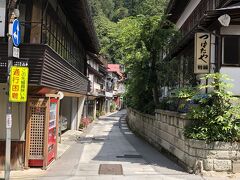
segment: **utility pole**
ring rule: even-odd
[[[6,137],[5,156],[5,180],[9,180],[10,178],[10,171],[11,153],[11,136],[12,118],[12,103],[11,103],[8,98],[6,112]],[[13,64],[13,60],[11,59],[13,51],[13,44],[11,34],[12,33],[11,30],[12,26],[11,25],[14,19],[14,10],[17,0],[9,0],[8,9],[8,21],[9,25],[8,28],[8,56],[7,83],[6,93],[7,97],[9,97],[9,93],[10,73],[11,67]]]

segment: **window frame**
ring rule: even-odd
[[[224,54],[225,40],[226,37],[238,37],[240,41],[240,35],[236,35],[232,34],[234,35],[222,35],[221,39],[222,43],[221,48],[221,57],[222,55],[221,60],[221,66],[224,67],[240,67],[240,54],[239,56],[238,63],[236,64],[228,64],[224,62]],[[240,48],[240,46],[238,47]],[[238,50],[240,51],[240,49]]]
[[[55,11],[51,4],[47,7],[46,12],[46,17],[44,17],[43,25],[44,27],[44,33],[46,34],[46,38],[45,39],[42,43],[48,44],[54,51],[64,59],[66,60],[73,66],[83,73],[84,73],[85,62],[84,61],[84,48],[80,39],[74,29],[72,25],[62,9],[63,8],[57,3],[56,9]],[[61,18],[60,16],[61,14],[65,16],[66,17]]]

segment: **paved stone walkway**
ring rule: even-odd
[[[100,118],[100,120],[96,121],[90,130],[84,134],[79,135],[74,144],[56,161],[42,174],[37,177],[25,177],[24,179],[55,180],[124,180],[145,180],[149,179],[154,180],[171,180],[184,179],[191,180],[214,179],[218,180],[227,179],[222,177],[208,178],[186,173],[183,169],[157,151],[148,144],[136,136],[129,130],[125,120],[126,115],[126,111],[122,110],[109,116]],[[105,171],[99,172],[99,168],[101,164],[107,164],[113,167],[106,167]],[[113,175],[119,173],[121,174],[121,170],[114,169],[113,165],[122,166],[122,175]],[[99,173],[110,173],[108,175],[99,175]]]
[[[58,161],[51,166],[44,177],[40,178],[42,180],[54,179],[63,180],[67,179],[72,180],[79,179],[88,180],[128,179],[143,179],[164,180],[185,179],[194,180],[203,179],[202,177],[194,175],[190,175],[185,172],[178,166],[140,139],[135,136],[128,128],[124,117],[126,116],[126,111],[124,110],[103,118],[96,122],[91,130],[83,137],[78,139],[78,142],[71,147]],[[123,175],[99,175],[99,170],[100,164],[119,164],[122,165]],[[117,173],[116,171],[109,169],[107,173]]]

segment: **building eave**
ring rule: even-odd
[[[70,18],[72,23],[84,45],[87,51],[94,52],[92,53],[98,54],[100,48],[94,25],[89,6],[87,0],[66,0],[68,1],[62,0],[58,0],[64,10]]]
[[[217,9],[215,10],[207,11],[204,16],[200,19],[198,24],[187,34],[182,38],[170,52],[164,59],[164,60],[168,61],[177,56],[181,51],[187,44],[194,39],[194,36],[195,32],[204,31],[205,31],[206,28],[208,31],[212,31],[220,28],[221,26],[219,22],[218,23],[218,19],[221,15],[226,14],[230,15],[232,24],[240,24],[240,19],[239,21],[240,15],[240,6],[237,6],[233,7],[229,7]]]
[[[178,22],[176,21],[178,20],[185,9],[190,1],[191,0],[170,0],[170,3],[169,1],[168,6],[166,10],[166,13],[168,20],[172,21],[174,23]]]
[[[89,52],[87,52],[88,55],[90,59],[94,60],[95,62],[101,65],[105,65],[103,63],[96,54]]]

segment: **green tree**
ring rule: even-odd
[[[124,0],[115,0],[113,1],[115,6],[114,8],[116,9],[120,9],[118,8],[124,7]]]
[[[167,4],[168,0],[125,0],[125,5],[129,10],[130,15],[132,16],[136,16],[140,14],[148,16],[162,15],[164,11],[165,6],[166,8],[166,2]]]
[[[107,17],[111,20],[113,16],[114,12],[114,4],[113,0],[101,0],[100,3],[101,1],[101,6],[102,10],[106,16]]]
[[[159,65],[162,61],[162,57],[160,56],[161,52],[165,49],[167,49],[172,45],[171,40],[179,35],[173,24],[165,19],[165,17],[161,16],[147,16],[149,17],[145,17],[145,21],[142,28],[141,37],[142,41],[143,41],[150,56],[149,59],[149,63],[151,67],[150,70],[150,78],[149,85],[152,90],[154,99],[155,105],[159,104],[159,89],[161,85],[158,80],[158,75],[157,71],[160,71],[157,67],[157,62]]]
[[[148,16],[163,15],[164,13],[164,7],[166,7],[166,5],[167,1],[165,0],[143,0],[141,1],[136,6],[136,13],[138,14],[142,14]]]
[[[128,9],[123,7],[119,7],[121,8],[115,10],[112,20],[115,22],[116,22],[128,16],[129,12],[128,14]]]
[[[111,44],[112,38],[111,40],[110,34],[115,28],[116,24],[111,21],[105,16],[96,16],[95,18],[94,16],[95,26],[97,30],[97,33],[101,47],[101,51],[100,52],[101,54],[105,54],[108,58],[110,61],[112,58],[111,47],[110,49],[109,44]]]
[[[104,15],[102,9],[100,1],[92,0],[87,1],[89,2],[89,5],[91,9],[92,16],[94,17],[99,16],[103,16]]]
[[[129,17],[119,21],[110,33],[111,42],[108,46],[107,50],[112,49],[111,56],[116,62],[120,62],[126,66],[127,71],[130,76],[127,88],[127,96],[129,104],[134,105],[135,108],[139,108],[139,110],[144,111],[152,112],[158,103],[158,98],[159,86],[157,74],[157,63],[161,62],[160,53],[161,49],[165,48],[171,44],[171,39],[178,34],[173,25],[160,16],[145,16],[141,15],[136,17]]]
[[[162,63],[161,55],[161,51],[164,51],[171,43],[171,39],[176,35],[176,31],[173,25],[167,21],[163,16],[164,9],[166,6],[166,0],[105,0],[91,3],[93,14],[98,36],[100,40],[101,48],[101,52],[107,56],[111,62],[124,64],[129,75],[129,79],[127,85],[127,92],[126,96],[130,105],[139,110],[150,113],[153,111],[158,102],[158,93],[160,84],[158,80],[158,65]]]

